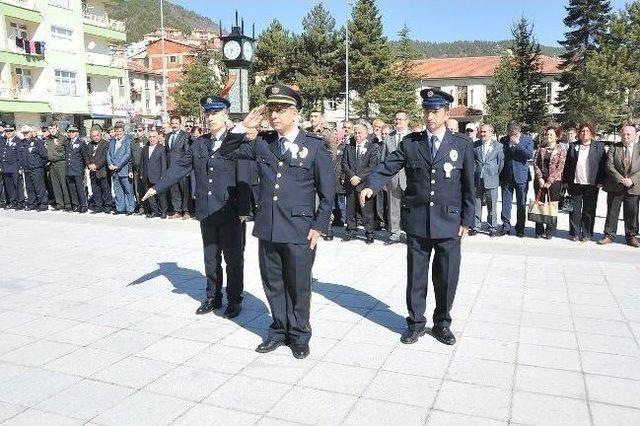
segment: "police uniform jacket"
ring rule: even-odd
[[[241,216],[248,216],[251,209],[250,193],[250,185],[248,181],[240,181],[237,176],[249,176],[248,172],[242,169],[247,163],[239,165],[237,161],[223,156],[225,144],[232,140],[239,142],[244,138],[242,134],[225,133],[220,139],[224,141],[219,150],[213,151],[213,140],[210,134],[206,134],[195,140],[190,146],[186,146],[185,152],[179,157],[174,153],[174,158],[165,176],[153,188],[159,193],[164,192],[177,183],[184,177],[193,171],[195,176],[195,215],[198,220],[203,220],[211,215],[217,220],[224,221]]]
[[[404,167],[406,172],[407,184],[401,203],[401,227],[406,233],[420,237],[434,239],[453,238],[458,236],[460,226],[472,227],[474,223],[474,158],[473,145],[463,138],[446,131],[435,158],[431,157],[426,131],[411,133],[403,138],[394,152],[389,153],[385,160],[379,163],[360,186],[371,188],[375,193],[380,190],[388,179],[397,173]]]
[[[20,139],[15,136],[13,138],[0,141],[0,173],[17,173],[20,167],[20,154],[22,143]]]
[[[66,137],[58,133],[57,135],[49,135],[45,141],[45,145],[47,149],[48,154],[48,158],[52,163],[65,162],[66,158],[66,151],[65,144],[69,141]]]
[[[257,202],[253,235],[259,239],[277,243],[308,244],[307,238],[310,228],[327,233],[335,194],[335,177],[331,157],[321,136],[300,130],[293,142],[298,148],[295,155],[290,151],[282,155],[280,151],[279,137],[276,131],[260,133],[254,142],[242,144],[231,156],[235,158],[256,159],[260,175],[259,198]],[[319,204],[316,210],[316,193],[319,199]]]
[[[379,164],[380,158],[380,153],[378,145],[366,139],[361,148],[360,159],[356,159],[357,149],[357,145],[347,145],[341,161],[344,175],[344,187],[347,193],[352,193],[357,189],[349,182],[353,176],[357,176],[364,180],[369,174],[375,165]]]
[[[85,167],[83,153],[86,145],[85,141],[78,137],[73,140],[69,140],[65,145],[66,153],[66,176],[83,176]]]
[[[91,164],[96,164],[96,172],[90,172],[90,174],[100,179],[107,177],[107,153],[109,144],[106,140],[102,139],[95,143],[92,141],[86,145],[83,154],[84,160],[87,167]]]
[[[44,167],[48,160],[48,156],[44,141],[36,138],[33,138],[28,140],[23,140],[23,145],[21,162],[23,169],[35,169]]]

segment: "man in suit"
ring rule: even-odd
[[[316,251],[316,244],[323,233],[327,233],[335,192],[335,177],[330,155],[323,139],[315,134],[302,131],[295,125],[302,105],[302,97],[296,89],[280,84],[268,87],[266,91],[267,103],[251,111],[241,125],[236,126],[239,132],[244,127],[255,127],[260,123],[265,112],[274,131],[259,134],[254,143],[243,143],[232,155],[236,157],[254,159],[258,162],[260,182],[260,200],[255,219],[253,235],[259,239],[259,261],[264,290],[268,300],[273,320],[266,340],[255,349],[261,353],[270,352],[288,343],[295,358],[306,358],[310,352],[309,343],[311,337],[310,312],[312,269]]]
[[[16,135],[15,124],[8,123],[4,129],[5,131],[4,138],[0,139],[0,172],[2,175],[2,179],[6,196],[6,203],[7,207],[18,210],[24,209],[21,199],[18,194],[22,189],[20,185],[19,173],[21,169],[20,158],[20,153],[22,149],[22,142]]]
[[[377,144],[371,143],[368,139],[368,130],[366,121],[360,120],[354,124],[354,132],[355,144],[346,146],[342,161],[342,171],[345,177],[346,203],[346,215],[347,231],[343,241],[348,241],[355,238],[357,233],[357,216],[359,212],[362,216],[365,230],[366,243],[371,245],[374,241],[374,200],[370,200],[361,207],[359,203],[359,193],[357,187],[379,161],[379,152]]]
[[[85,166],[83,154],[87,143],[79,137],[79,129],[73,124],[67,128],[67,134],[68,140],[65,144],[66,152],[66,178],[71,200],[72,208],[74,212],[85,213],[88,211],[88,204],[84,178],[85,178]]]
[[[397,174],[392,177],[383,188],[383,192],[377,198],[381,200],[386,207],[383,215],[386,219],[387,229],[390,233],[389,238],[387,243],[391,244],[401,242],[400,218],[401,214],[401,201],[403,192],[406,188],[406,175],[404,170],[400,170]],[[408,126],[410,118],[408,112],[399,109],[394,116],[394,130],[384,139],[381,160],[383,160],[391,153],[395,151],[400,142],[410,131]]]
[[[25,174],[25,183],[27,195],[26,210],[48,211],[48,196],[44,176],[44,167],[48,160],[47,150],[44,145],[44,141],[35,137],[35,130],[32,126],[25,125],[20,129],[23,136],[23,148],[21,160],[21,166]]]
[[[528,187],[528,183],[531,179],[528,162],[533,156],[533,141],[529,136],[522,134],[520,125],[512,120],[507,127],[508,135],[500,139],[503,148],[504,156],[504,166],[500,175],[500,182],[502,190],[502,210],[501,214],[502,224],[502,229],[498,236],[509,235],[511,228],[511,212],[513,196],[515,191],[517,208],[516,237],[524,237],[526,213],[526,199]]]
[[[604,189],[607,193],[607,216],[604,228],[604,237],[597,243],[602,244],[609,244],[614,241],[618,225],[618,221],[621,205],[623,206],[624,229],[627,245],[638,248],[640,244],[637,239],[638,231],[638,207],[640,195],[640,147],[637,141],[637,132],[635,126],[627,124],[620,129],[621,142],[610,148],[607,154],[606,167],[606,177],[604,183]]]
[[[123,214],[132,215],[135,207],[135,200],[133,192],[133,181],[130,176],[131,170],[131,146],[132,140],[130,136],[125,134],[125,130],[123,124],[116,124],[114,127],[114,140],[110,141],[107,157],[108,168],[110,171],[115,194],[115,210],[114,214]]]
[[[490,237],[494,237],[497,232],[497,204],[499,181],[499,177],[504,165],[504,154],[502,144],[499,144],[494,137],[493,127],[488,124],[483,124],[479,130],[480,141],[475,144],[475,165],[474,180],[476,193],[475,202],[475,227],[469,231],[469,235],[474,235],[481,231],[482,217],[482,211],[483,199],[486,204],[488,213],[489,231]]]
[[[407,283],[406,298],[409,315],[407,319],[408,329],[401,335],[401,343],[414,344],[425,332],[426,321],[425,317],[428,276],[431,253],[434,252],[432,280],[434,288],[436,305],[433,316],[432,335],[443,344],[453,345],[456,340],[450,329],[451,319],[450,313],[459,277],[461,254],[461,241],[474,223],[474,146],[463,138],[448,131],[444,125],[449,116],[449,105],[454,100],[450,94],[436,89],[423,89],[420,93],[426,130],[409,134],[400,143],[397,149],[375,168],[362,184],[361,203],[384,186],[387,180],[397,173],[404,167],[407,175],[407,187],[402,202],[402,225],[407,234]]]
[[[140,162],[140,168],[141,184],[146,188],[153,188],[166,174],[167,166],[166,151],[163,147],[158,145],[159,137],[157,129],[149,130],[148,139],[149,144],[142,147]],[[163,219],[167,217],[167,202],[165,194],[160,194],[146,201],[149,205],[149,212],[146,217],[159,217]],[[144,203],[141,197],[141,204]]]
[[[142,204],[141,199],[145,192],[144,185],[141,178],[140,166],[141,160],[141,152],[144,147],[148,145],[149,140],[145,134],[145,129],[143,124],[137,124],[135,131],[135,136],[131,145],[131,159],[133,178],[134,192],[137,205],[137,213],[141,215],[146,213]]]
[[[223,316],[233,318],[240,314],[244,279],[243,273],[246,219],[250,211],[250,182],[238,180],[238,175],[247,176],[249,172],[238,169],[243,167],[235,160],[224,157],[231,151],[225,146],[235,141],[234,149],[244,139],[244,133],[228,133],[226,126],[230,102],[222,96],[204,96],[200,102],[204,110],[208,126],[211,132],[197,139],[189,146],[181,157],[175,157],[165,177],[161,179],[148,191],[143,200],[147,199],[154,194],[166,191],[194,170],[196,182],[196,218],[200,221],[207,285],[206,289],[207,297],[196,311],[198,315],[208,313],[223,306],[222,283],[222,254],[227,265],[227,284],[226,291],[228,304]],[[249,165],[244,161],[244,168]]]
[[[166,148],[169,167],[183,155],[187,150],[189,146],[189,134],[180,128],[181,124],[181,120],[180,116],[172,116],[170,119],[171,132],[167,135]],[[173,214],[169,219],[177,219],[181,218],[186,219],[191,218],[188,211],[190,192],[186,176],[170,188],[170,193],[171,207]]]
[[[95,127],[90,130],[90,142],[86,145],[83,155],[85,163],[89,170],[90,182],[92,190],[93,203],[94,207],[93,214],[102,213],[110,213],[113,202],[111,192],[111,187],[107,170],[107,155],[109,144],[110,143],[102,138],[103,133],[101,127]]]

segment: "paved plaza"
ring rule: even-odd
[[[558,238],[550,241],[528,238],[475,236],[464,241],[462,272],[452,316],[458,343],[449,348],[427,335],[411,346],[398,342],[405,323],[405,250],[403,245],[385,246],[380,240],[368,247],[364,242],[321,242],[314,270],[311,355],[305,360],[294,359],[286,346],[263,356],[254,351],[270,322],[258,271],[256,238],[248,237],[245,266],[245,296],[242,314],[232,322],[215,314],[193,315],[204,295],[203,260],[197,221],[159,221],[137,217],[1,211],[0,222],[0,423],[11,425],[65,424],[136,425],[176,424],[241,425],[334,424],[381,425],[640,425],[640,251],[619,243],[605,247]],[[567,217],[561,216],[560,235],[566,236]],[[599,217],[595,230],[601,232],[603,219]],[[428,310],[435,306],[430,292]]]

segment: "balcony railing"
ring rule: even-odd
[[[14,5],[24,9],[35,10],[37,10],[37,6],[38,2],[35,0],[3,0],[3,3]]]
[[[104,54],[91,52],[87,52],[87,62],[88,64],[105,66],[110,67],[122,68],[126,68],[127,65],[126,58],[121,56],[117,56],[112,54]]]
[[[83,12],[83,18],[85,23],[121,32],[125,32],[125,22],[111,19],[106,15],[108,14],[99,15],[87,12]]]
[[[27,54],[26,49],[21,47],[17,46],[15,37],[9,37],[2,42],[0,39],[0,49],[8,52],[22,54]],[[42,58],[43,56],[34,52],[27,53],[33,56]]]
[[[9,86],[0,82],[0,99],[20,100],[25,101],[42,101],[45,94],[41,93],[37,93],[32,90],[24,88],[20,88],[13,86]]]

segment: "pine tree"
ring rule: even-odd
[[[413,62],[417,57],[417,53],[410,39],[410,30],[406,25],[398,32],[399,40],[395,54],[395,62],[391,64],[390,71],[391,77],[373,90],[373,96],[378,107],[379,111],[379,117],[388,122],[392,121],[395,112],[399,109],[407,110],[413,118],[414,123],[420,121],[420,116],[421,110],[417,101],[416,88],[419,82],[419,78],[415,76],[413,69],[414,67]]]
[[[512,52],[508,50],[501,58],[500,62],[493,75],[493,83],[488,91],[486,108],[487,112],[487,121],[492,124],[497,135],[502,135],[506,133],[506,127],[509,121],[514,119],[514,112],[520,111],[521,107],[520,97],[520,89]]]
[[[341,37],[335,26],[335,20],[322,5],[322,3],[318,3],[303,20],[304,31],[299,38],[299,46],[297,63],[299,68],[295,79],[299,86],[308,107],[317,107],[324,109],[323,99],[334,99],[338,97],[341,88],[344,65],[343,47],[341,41]]]
[[[540,47],[533,35],[533,25],[529,25],[526,18],[523,17],[512,26],[514,65],[518,85],[520,108],[514,118],[523,124],[524,130],[529,131],[537,131],[548,115],[545,88],[541,71],[542,67],[540,55]]]
[[[610,16],[611,6],[609,0],[571,0],[566,8],[567,14],[563,22],[571,30],[565,33],[565,39],[558,42],[565,48],[565,53],[561,55],[563,62],[560,67],[562,73],[559,80],[563,88],[559,94],[557,104],[565,116],[565,121],[574,123],[589,118],[583,113],[589,108],[589,104],[593,99],[598,88],[592,84],[587,74],[587,60],[589,56],[598,50],[607,26]]]
[[[349,65],[350,89],[355,90],[359,97],[354,103],[355,108],[363,117],[368,117],[372,114],[371,107],[375,100],[372,91],[378,86],[385,83],[390,77],[390,66],[393,59],[391,47],[383,33],[383,27],[378,9],[374,0],[358,0],[353,9],[351,19],[348,24],[349,38]]]
[[[181,116],[199,117],[201,112],[200,100],[204,94],[217,93],[221,86],[221,81],[219,75],[214,71],[214,67],[221,67],[221,61],[215,55],[208,51],[203,50],[196,53],[194,60],[184,68],[177,88],[174,94],[174,99],[177,107],[177,111]]]

